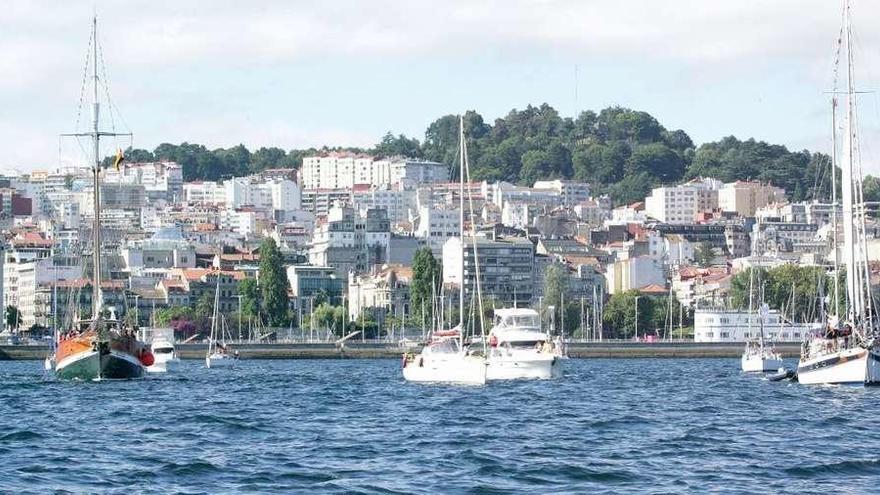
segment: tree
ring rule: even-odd
[[[635,318],[635,311],[636,297],[640,293],[636,290],[630,290],[622,293],[613,294],[603,309],[603,313],[604,335],[611,338],[628,338],[636,335]],[[640,311],[644,307],[640,297]]]
[[[715,258],[714,250],[711,243],[707,241],[703,241],[697,245],[694,254],[694,261],[698,266],[705,267],[711,266]]]
[[[260,290],[263,314],[267,317],[270,326],[284,326],[288,320],[289,301],[288,296],[289,282],[286,276],[282,255],[274,239],[270,237],[262,241],[259,251],[260,255],[259,278],[258,283]]]
[[[402,134],[395,136],[389,132],[384,135],[382,139],[371,152],[374,156],[381,157],[401,156],[411,158],[423,158],[423,151],[418,140],[413,138],[408,138]]]
[[[322,303],[313,310],[312,314],[308,315],[306,325],[322,334],[327,330],[338,336],[342,336],[345,331],[345,315],[344,308],[340,306],[333,306],[328,303]]]
[[[195,307],[195,316],[202,319],[211,317],[214,311],[215,289],[211,289],[204,292],[197,301]]]
[[[820,302],[817,297],[821,290],[827,295],[832,295],[833,277],[829,276],[822,267],[793,265],[789,264],[767,270],[759,268],[742,270],[731,279],[730,300],[732,306],[742,309],[752,308],[756,308],[763,303],[767,303],[770,308],[785,312],[787,318],[797,321],[816,321],[820,316]],[[829,306],[828,311],[834,312]],[[840,307],[844,307],[842,300]]]
[[[563,306],[564,298],[564,294],[570,290],[570,275],[568,269],[564,264],[556,262],[548,266],[544,273],[544,282],[543,306],[542,311],[547,311],[551,305],[554,307],[554,315],[555,321],[559,322],[564,310]]]
[[[658,143],[653,143],[636,147],[627,161],[625,168],[627,175],[634,175],[642,173],[652,174],[656,179],[652,182],[660,181],[665,183],[677,181],[683,176],[686,164],[681,156],[664,144]]]
[[[248,320],[258,318],[259,316],[261,304],[261,296],[259,287],[256,279],[250,278],[246,278],[238,283],[238,292],[241,297],[241,311],[242,317]]]
[[[413,318],[420,325],[423,320],[429,327],[434,317],[434,298],[439,292],[442,282],[442,267],[427,246],[417,250],[414,255],[412,265],[413,276],[410,286],[410,296]]]
[[[18,329],[22,323],[22,316],[20,310],[16,306],[8,305],[5,311],[5,319],[7,328],[14,330]]]

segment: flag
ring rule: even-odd
[[[117,172],[120,170],[120,165],[123,161],[125,157],[122,149],[118,147],[117,152],[114,161],[114,166]]]

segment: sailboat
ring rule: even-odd
[[[852,44],[852,14],[850,0],[845,0],[842,36],[838,41],[838,50],[843,49],[846,60],[846,81],[843,156],[841,163],[841,207],[843,227],[843,252],[846,287],[845,309],[841,311],[838,275],[840,270],[836,227],[833,236],[834,260],[834,289],[832,313],[824,330],[809,336],[803,343],[797,371],[798,382],[805,384],[834,384],[871,385],[880,383],[880,344],[878,340],[867,258],[865,221],[866,213],[863,192],[863,179],[857,142],[856,105]],[[832,96],[832,174],[833,219],[837,213],[837,198],[836,173],[837,167],[836,116],[837,98]]]
[[[217,283],[214,296],[214,305],[211,325],[211,329],[206,352],[206,368],[231,367],[238,358],[238,351],[233,352],[225,341],[225,319],[222,318],[219,312],[220,284],[221,272],[217,271]]]
[[[743,372],[754,373],[760,373],[777,370],[783,366],[781,355],[777,352],[774,346],[765,339],[764,327],[769,314],[769,306],[763,302],[763,286],[760,294],[762,303],[758,312],[759,320],[759,335],[757,340],[747,340],[741,360],[741,368]],[[752,268],[749,274],[749,338],[752,334],[752,321],[754,314],[753,310],[755,297],[754,282],[756,269]]]
[[[486,382],[487,369],[485,356],[472,351],[465,341],[466,325],[465,313],[464,266],[465,253],[464,228],[464,203],[467,155],[464,133],[463,117],[460,117],[460,221],[461,261],[459,300],[459,321],[457,327],[447,330],[432,330],[427,342],[418,354],[408,353],[404,354],[402,364],[402,373],[405,380],[415,382],[455,383],[461,384],[482,385]],[[482,299],[479,276],[476,276],[477,286],[477,306],[481,322],[480,329],[485,328],[482,324]],[[471,203],[471,228],[473,229],[473,212]]]
[[[100,203],[101,162],[100,149],[100,137],[122,135],[99,130],[100,104],[98,98],[99,91],[97,33],[97,18],[93,17],[92,25],[92,47],[93,116],[91,132],[63,135],[91,138],[93,149],[93,205],[94,217],[92,237],[93,246],[91,287],[92,291],[92,310],[89,319],[80,319],[74,315],[71,327],[59,335],[55,343],[55,350],[53,362],[56,376],[63,379],[97,380],[102,379],[124,379],[143,377],[147,366],[153,364],[153,356],[148,346],[137,338],[137,328],[116,319],[113,309],[104,307],[101,283],[102,267],[102,253]],[[109,309],[109,315],[105,318],[104,309]]]
[[[764,324],[767,320],[769,313],[769,306],[763,303],[759,311],[759,337],[757,341],[753,340],[747,341],[744,352],[741,358],[741,367],[743,372],[754,373],[760,373],[779,370],[783,366],[783,361],[781,356],[773,345],[766,341],[764,334]]]

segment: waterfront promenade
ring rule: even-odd
[[[696,343],[689,341],[657,342],[607,341],[575,342],[569,343],[569,353],[572,358],[728,358],[741,356],[743,348],[742,343]],[[273,359],[386,358],[399,357],[405,349],[398,344],[384,341],[350,341],[340,345],[333,343],[306,343],[300,342],[282,343],[238,343],[233,345],[243,359]],[[0,360],[38,360],[46,357],[49,348],[45,345],[0,345]],[[183,359],[203,359],[205,355],[205,344],[201,343],[177,344],[178,355]],[[795,342],[775,344],[785,358],[793,358],[799,355],[799,344]],[[416,346],[407,348],[416,353],[420,348]]]

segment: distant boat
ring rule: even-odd
[[[152,352],[154,356],[154,363],[146,368],[149,373],[164,373],[168,371],[170,367],[179,362],[174,343],[173,332],[173,328],[147,328],[141,330],[141,340],[149,343]]]
[[[554,341],[549,333],[541,330],[541,319],[539,313],[532,309],[504,308],[494,310],[494,323],[489,333],[488,367],[487,380],[539,379],[561,378],[564,354],[558,349],[559,343]]]
[[[91,132],[68,135],[91,138],[93,147],[93,207],[94,217],[92,237],[92,311],[89,319],[78,319],[74,313],[71,326],[57,336],[52,362],[57,377],[64,379],[78,379],[85,380],[138,378],[144,376],[147,366],[153,364],[153,356],[148,346],[138,339],[136,327],[116,319],[113,308],[104,308],[101,282],[102,270],[102,252],[100,206],[100,186],[101,172],[100,137],[117,135],[99,130],[98,71],[97,20],[94,16],[92,26],[92,81],[94,86],[93,115],[93,126]],[[104,315],[109,309],[109,316]]]
[[[763,284],[759,290],[762,303],[758,312],[759,328],[759,337],[755,340],[748,340],[741,358],[741,368],[743,372],[760,373],[777,370],[783,366],[782,358],[773,345],[766,341],[764,328],[770,312],[769,307],[763,300],[764,296]],[[749,288],[750,292],[749,303],[749,334],[751,335],[752,318],[754,315],[753,304],[756,297],[754,288],[755,282],[755,271],[753,268],[750,272],[750,279]]]
[[[221,368],[233,366],[238,357],[238,352],[232,350],[225,340],[225,322],[219,313],[220,281],[221,273],[218,269],[217,274],[217,285],[215,291],[215,296],[211,327],[211,332],[209,336],[205,362],[207,368]]]
[[[852,44],[852,15],[850,1],[844,0],[843,38],[838,38],[839,59],[846,59],[846,109],[843,129],[845,137],[842,149],[844,157],[841,163],[841,205],[843,228],[843,252],[846,284],[845,299],[841,299],[838,280],[840,270],[837,228],[837,178],[836,96],[832,97],[832,124],[833,132],[832,159],[833,235],[834,263],[834,289],[831,300],[831,316],[825,329],[810,336],[803,344],[797,371],[798,381],[804,384],[839,384],[868,385],[880,383],[880,342],[877,330],[876,312],[871,289],[866,248],[866,210],[864,202],[862,168],[856,157],[859,152]],[[839,311],[841,301],[846,303],[845,311]],[[839,73],[835,64],[834,73]]]

